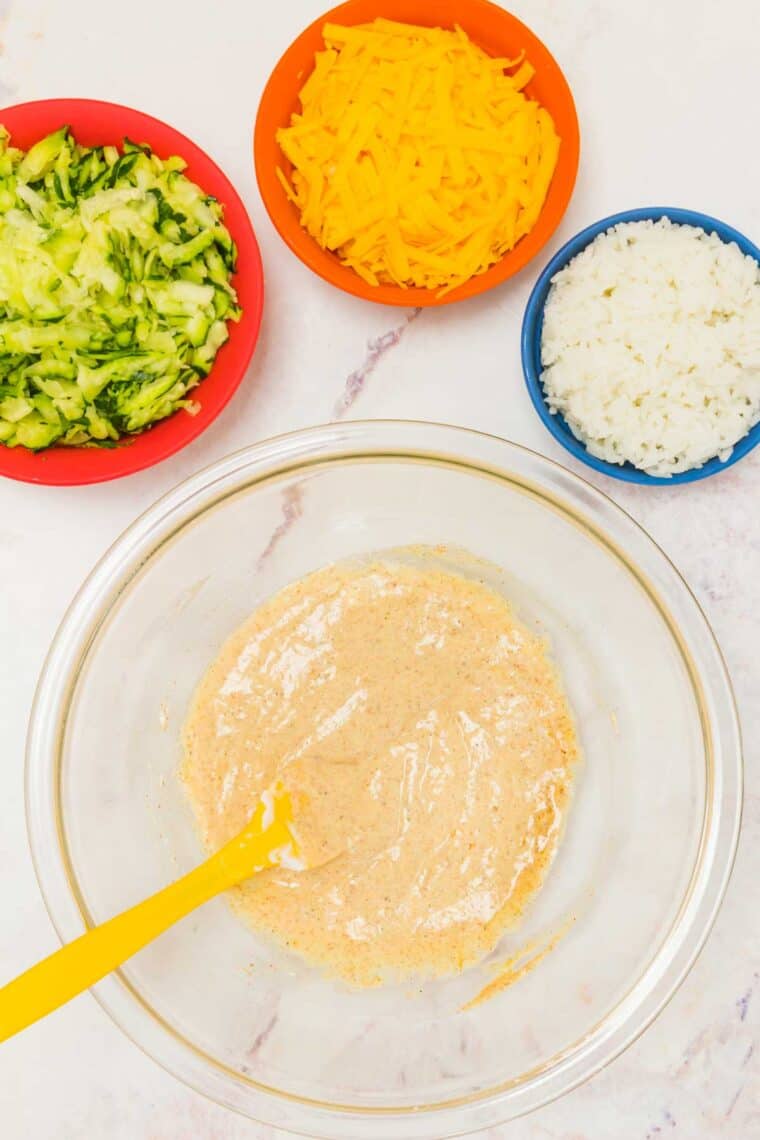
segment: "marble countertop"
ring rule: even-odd
[[[251,371],[231,406],[197,442],[156,468],[113,484],[67,490],[0,483],[0,639],[3,649],[0,715],[5,743],[0,764],[0,978],[10,977],[57,945],[32,870],[24,823],[23,754],[27,718],[39,668],[64,609],[95,561],[134,517],[179,480],[236,448],[280,432],[338,417],[399,417],[446,421],[496,433],[528,445],[588,475],[554,444],[536,417],[522,383],[518,346],[520,319],[537,267],[478,300],[420,314],[365,304],[330,289],[296,262],[274,233],[257,195],[250,154],[251,127],[260,91],[274,61],[296,32],[321,11],[324,0],[291,0],[264,6],[245,0],[133,0],[126,6],[86,0],[0,0],[0,99],[3,103],[73,94],[123,102],[154,114],[191,136],[225,167],[248,206],[263,252],[268,289],[263,330]],[[492,1140],[709,1140],[760,1136],[760,911],[756,886],[760,843],[760,606],[759,451],[706,483],[677,488],[636,488],[600,478],[594,480],[647,528],[683,572],[706,611],[725,653],[738,697],[746,745],[747,791],[742,840],[732,883],[708,945],[676,997],[637,1044],[588,1084],[525,1120],[484,1133]],[[757,240],[760,233],[759,169],[752,109],[757,109],[757,11],[753,0],[641,0],[636,4],[596,0],[514,0],[510,7],[548,43],[565,70],[576,96],[582,131],[582,161],[576,194],[551,249],[600,215],[652,202],[687,206],[722,217]],[[1,1135],[10,1140],[268,1140],[274,1132],[238,1118],[183,1087],[128,1043],[88,994],[2,1048],[0,1086]]]

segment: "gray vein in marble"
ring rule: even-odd
[[[741,1084],[733,1096],[725,1113],[726,1118],[730,1117],[740,1097],[744,1090],[744,1084]]]
[[[690,1067],[694,1059],[704,1052],[711,1045],[711,1035],[710,1030],[706,1028],[701,1031],[689,1044],[683,1054],[682,1061],[676,1070],[675,1075],[682,1076]]]
[[[421,308],[414,308],[401,323],[378,337],[370,339],[367,344],[367,352],[362,364],[347,377],[342,395],[335,404],[333,415],[336,420],[342,418],[350,409],[363,390],[367,380],[390,350],[398,345],[409,326],[421,313]]]
[[[248,1051],[248,1058],[253,1059],[260,1052],[274,1029],[278,1019],[278,1013],[275,1011],[266,1025],[256,1037]]]
[[[334,406],[334,419],[339,420],[348,412],[364,389],[368,378],[392,349],[399,344],[408,327],[423,311],[418,307],[410,311],[401,323],[379,336],[368,340],[365,358],[359,367],[350,373],[345,382],[343,393]],[[272,534],[267,545],[259,559],[258,567],[261,567],[303,514],[303,497],[300,483],[284,491],[282,509],[283,515],[282,520]]]
[[[661,1123],[653,1124],[646,1133],[645,1140],[653,1140],[662,1135],[666,1128],[672,1129],[676,1128],[676,1120],[668,1109],[664,1109],[661,1114],[662,1118]]]
[[[296,484],[285,490],[282,497],[282,520],[272,533],[266,546],[259,559],[258,565],[259,569],[271,555],[296,522],[300,519],[303,513],[303,503],[302,492],[300,484]]]
[[[739,1015],[740,1021],[745,1021],[753,992],[753,988],[750,986],[742,996],[737,1000],[736,1004]]]

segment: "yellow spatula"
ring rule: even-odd
[[[284,791],[264,796],[244,829],[216,853],[191,872],[147,899],[88,932],[51,955],[0,989],[0,1042],[22,1030],[94,984],[129,958],[180,919],[221,892],[240,883],[257,872],[286,861],[291,867],[298,858],[298,848],[291,829],[292,809],[290,798]]]

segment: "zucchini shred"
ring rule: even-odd
[[[136,434],[180,409],[198,410],[189,394],[209,372],[220,346],[228,339],[227,321],[239,321],[241,312],[232,280],[237,250],[223,219],[223,206],[187,178],[182,157],[158,158],[147,145],[124,139],[122,146],[80,147],[64,125],[24,152],[11,146],[9,132],[0,125],[0,444],[38,450],[54,445],[113,447],[122,437]]]

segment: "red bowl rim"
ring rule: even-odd
[[[164,121],[142,111],[118,103],[86,98],[56,98],[30,101],[9,106],[0,110],[0,124],[24,115],[48,122],[47,130],[73,119],[72,133],[90,135],[90,129],[78,130],[76,118],[99,112],[113,118],[124,116],[124,124],[116,133],[114,144],[120,144],[125,135],[150,143],[159,154],[177,153],[187,160],[189,176],[224,205],[226,223],[238,247],[238,267],[233,279],[244,311],[239,323],[231,323],[229,340],[222,346],[209,374],[191,394],[202,408],[195,417],[181,410],[114,449],[54,447],[35,453],[22,448],[0,447],[0,475],[25,482],[55,486],[85,485],[108,481],[141,471],[167,458],[197,438],[222,411],[240,385],[248,367],[260,332],[264,295],[263,267],[258,243],[244,203],[224,171],[198,144]],[[103,143],[113,139],[110,125],[105,128]],[[12,139],[23,127],[8,125]],[[44,128],[34,137],[44,137]]]

